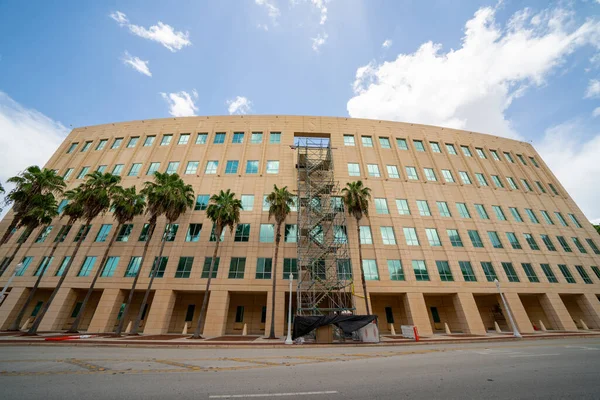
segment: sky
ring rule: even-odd
[[[596,159],[600,153],[600,0],[545,1],[403,0],[180,0],[168,2],[149,0],[119,1],[5,1],[0,2],[0,183],[32,164],[43,165],[73,127],[131,120],[193,115],[274,114],[345,116],[422,123],[487,133],[531,142],[588,217],[600,224],[600,162]]]

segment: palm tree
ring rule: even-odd
[[[213,223],[214,233],[216,242],[211,262],[202,305],[196,329],[192,337],[193,339],[197,339],[201,338],[200,332],[201,326],[206,310],[208,302],[209,291],[215,263],[218,253],[221,235],[224,229],[228,227],[232,233],[234,226],[238,224],[240,219],[240,211],[242,208],[242,204],[240,200],[235,198],[235,194],[228,189],[224,192],[222,189],[218,195],[214,195],[210,198],[210,202],[206,211],[207,216]]]
[[[18,175],[8,179],[7,182],[15,184],[15,188],[6,195],[5,202],[7,205],[12,204],[15,215],[2,237],[0,241],[0,245],[5,244],[8,240],[13,230],[19,226],[20,218],[27,214],[27,210],[30,204],[30,200],[33,196],[51,193],[58,195],[62,193],[66,185],[62,177],[58,176],[55,171],[47,168],[41,169],[37,166],[30,166]]]
[[[79,186],[78,190],[66,191],[66,196],[71,201],[69,211],[81,216],[84,221],[82,228],[84,233],[87,226],[91,226],[91,222],[99,215],[107,211],[110,206],[111,193],[120,181],[120,177],[107,173],[103,174],[100,172],[96,171],[86,176],[86,181]],[[74,250],[60,278],[58,283],[47,302],[43,306],[28,332],[29,335],[35,335],[41,322],[61,287],[65,279],[86,235],[81,233]]]
[[[0,195],[5,193],[5,190],[1,183],[0,184]],[[1,213],[3,209],[0,206],[0,213]]]
[[[76,318],[71,327],[67,332],[72,333],[78,332],[78,328],[86,307],[88,301],[94,289],[97,280],[101,274],[105,267],[105,263],[108,257],[109,252],[124,224],[130,221],[135,217],[142,214],[145,208],[145,203],[144,196],[136,192],[136,188],[132,187],[125,189],[120,186],[115,186],[111,194],[112,202],[113,215],[118,224],[106,249],[99,266],[83,301]]]
[[[363,265],[362,250],[360,239],[360,221],[364,215],[368,218],[368,210],[369,200],[371,199],[370,188],[364,186],[361,180],[347,183],[346,187],[342,189],[343,197],[343,201],[348,212],[351,215],[356,219],[356,223],[359,257],[359,261],[363,291],[367,315],[370,315],[370,311]]]
[[[164,214],[167,220],[165,231],[162,237],[162,243],[157,261],[155,262],[150,275],[150,280],[147,288],[137,317],[132,329],[131,334],[136,335],[138,330],[155,276],[163,254],[165,244],[172,225],[177,219],[195,204],[195,199],[193,187],[187,184],[180,178],[178,174],[155,173],[155,182],[146,182],[144,189],[141,191],[147,196],[148,202],[148,207],[155,210],[157,216]]]
[[[291,207],[294,203],[293,194],[287,190],[287,185],[280,189],[274,184],[274,189],[266,198],[267,203],[270,204],[269,211],[269,220],[273,217],[276,223],[275,245],[274,256],[272,266],[272,290],[271,313],[271,322],[269,339],[276,339],[275,332],[275,303],[277,272],[277,265],[279,248],[281,237],[281,227],[284,222],[291,211]]]

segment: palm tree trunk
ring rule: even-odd
[[[369,303],[367,295],[367,290],[365,277],[363,265],[362,251],[362,247],[360,239],[360,230],[359,219],[356,219],[357,227],[358,251],[359,249],[359,262],[361,275],[361,279],[365,304],[367,315],[370,315],[370,310]]]
[[[272,290],[271,313],[271,323],[270,330],[269,339],[276,339],[275,332],[275,314],[276,292],[277,270],[278,253],[279,249],[281,236],[281,223],[279,222],[277,226],[275,241],[275,247],[273,264],[272,273]]]
[[[6,270],[7,270],[10,265],[10,264],[14,259],[16,255],[28,237],[27,237],[23,240],[18,242],[18,244],[16,248],[11,255],[0,268],[0,275],[1,277]]]
[[[11,235],[13,229],[17,226],[18,222],[16,218],[13,218],[13,219],[7,229],[3,235],[1,240],[0,241],[0,245],[2,245],[6,243],[9,239]]]
[[[150,280],[147,288],[139,311],[136,319],[132,328],[131,335],[137,335],[140,323],[143,316],[145,307],[147,303],[149,295],[157,270],[160,266],[165,244],[166,244],[166,236],[169,231],[172,224],[169,220],[166,226],[165,231],[162,236],[162,242],[158,258],[155,262],[151,271]]]
[[[220,242],[220,238],[222,229],[215,228],[216,243],[209,271],[208,279],[206,285],[205,292],[203,297],[203,301],[199,317],[196,329],[192,337],[194,339],[199,339],[203,337],[200,335],[201,325],[205,315],[208,303],[209,291],[213,273],[213,269],[215,264]]]
[[[82,234],[77,243],[69,261],[68,261],[67,265],[60,278],[58,283],[47,302],[44,305],[30,328],[27,333],[29,335],[36,335],[40,324],[45,315],[53,301],[56,295],[60,289],[69,271],[80,248],[82,243],[86,236],[85,234]],[[88,226],[91,224],[91,220],[87,220],[84,226]]]
[[[156,224],[156,222],[152,222],[152,218],[147,233],[148,236],[145,243],[143,252],[142,257],[140,261],[140,265],[136,274],[133,281],[124,310],[119,321],[119,323],[115,332],[117,336],[121,335],[123,328],[124,322],[128,314],[129,309],[131,305],[135,291],[136,286],[142,269],[143,263],[146,257],[149,246]],[[155,262],[154,261],[152,268],[153,270]]]
[[[11,331],[20,331],[21,322],[29,305],[33,299],[36,291],[49,265],[46,265],[45,269],[41,272],[36,281],[28,296],[17,317],[10,326],[8,330]],[[47,260],[51,260],[61,240],[57,240],[53,246]]]
[[[97,280],[101,274],[104,269],[106,260],[107,260],[109,252],[115,241],[118,233],[121,228],[122,224],[119,224],[116,229],[113,233],[112,237],[105,251],[102,259],[94,277],[84,299],[80,308],[77,316],[70,329],[65,332],[70,333],[77,333],[79,325],[84,314],[88,301],[92,294]]]

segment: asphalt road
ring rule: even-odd
[[[164,349],[34,346],[0,347],[0,399],[163,399],[276,398],[313,400],[332,399],[562,399],[600,399],[600,339],[581,338],[513,342],[383,347],[303,348],[295,346],[289,349]]]

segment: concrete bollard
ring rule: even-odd
[[[396,333],[396,332],[393,324],[390,324],[390,329],[391,335],[394,335],[395,337]]]
[[[452,333],[447,323],[444,323],[445,329],[445,331],[447,335],[451,335]]]
[[[132,329],[132,321],[130,320],[126,328],[125,333],[130,333]]]
[[[494,321],[494,326],[497,333],[502,333],[502,332],[497,321]]]
[[[187,335],[188,333],[188,322],[185,322],[182,332],[183,335]]]
[[[582,327],[583,330],[589,330],[589,329],[585,322],[581,319],[580,318],[580,323]]]
[[[22,330],[27,330],[31,321],[31,317],[29,317],[22,326],[21,329]]]
[[[247,325],[248,324],[244,323],[242,332],[242,336],[247,336]]]
[[[547,331],[547,329],[543,323],[542,320],[537,321],[539,322],[539,326],[541,331]]]

